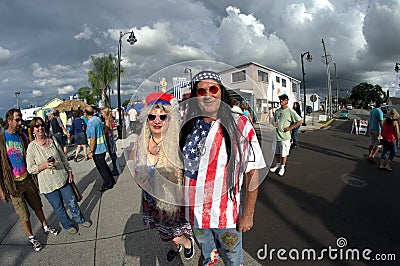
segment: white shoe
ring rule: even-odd
[[[278,168],[279,170],[280,166],[281,165],[277,165],[274,167],[270,168],[270,170],[268,171],[275,173]]]
[[[285,172],[285,167],[281,167],[278,173],[279,176],[283,176]]]

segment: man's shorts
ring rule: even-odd
[[[380,146],[380,139],[381,137],[378,131],[370,130],[370,141],[369,145],[374,147],[379,146]]]
[[[31,176],[28,176],[25,180],[20,182],[16,182],[16,185],[18,193],[15,197],[11,195],[11,201],[17,214],[21,220],[26,222],[29,221],[30,215],[29,210],[27,204],[28,203],[33,210],[37,209],[42,208],[42,204],[40,196]]]
[[[275,154],[278,154],[282,156],[280,157],[287,157],[289,155],[291,143],[290,144],[290,140],[285,140],[283,141],[277,141],[276,143],[276,147]]]

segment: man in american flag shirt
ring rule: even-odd
[[[196,238],[200,245],[204,259],[203,265],[213,265],[218,261],[219,257],[216,243],[219,243],[227,258],[228,265],[243,265],[242,244],[242,233],[252,229],[255,204],[257,198],[259,181],[258,170],[266,166],[261,149],[253,126],[245,116],[231,112],[229,95],[218,74],[211,71],[202,71],[193,78],[191,94],[187,107],[186,121],[181,129],[180,146],[184,158],[185,176],[184,186],[185,190],[186,218],[191,224]],[[241,188],[245,180],[246,195],[241,207]]]

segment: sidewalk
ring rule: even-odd
[[[1,220],[0,225],[0,265],[5,266],[28,265],[143,265],[198,265],[200,258],[200,251],[196,245],[195,256],[190,260],[178,256],[172,264],[166,262],[166,255],[170,247],[161,241],[156,231],[148,229],[143,226],[142,217],[140,213],[141,201],[141,191],[132,177],[122,154],[121,141],[117,141],[120,162],[123,172],[117,179],[117,183],[113,189],[102,193],[98,192],[102,184],[102,180],[94,166],[93,160],[76,162],[70,161],[74,172],[75,180],[84,197],[80,204],[83,214],[94,222],[90,228],[80,227],[77,235],[71,235],[60,227],[53,211],[46,199],[42,196],[44,210],[48,223],[61,231],[56,237],[44,234],[34,213],[31,210],[31,219],[34,232],[44,247],[40,252],[35,252],[30,245],[11,204],[0,203]],[[261,265],[249,255],[245,253],[245,265]],[[133,143],[135,137],[131,135],[124,141],[124,145],[128,142]],[[108,156],[107,157],[108,163],[112,164]],[[218,265],[225,265],[221,261]]]

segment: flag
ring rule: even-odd
[[[174,77],[173,80],[173,86],[172,91],[173,89],[173,95],[179,100],[183,99],[182,98],[182,88],[184,88],[188,86],[189,84],[190,83],[186,81],[186,78],[180,78]]]

